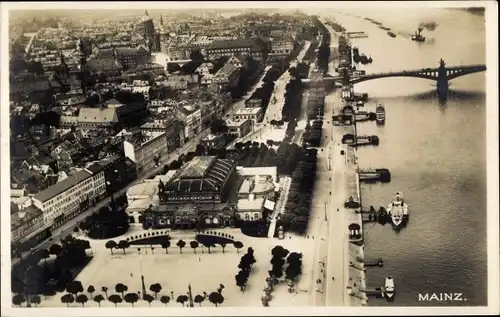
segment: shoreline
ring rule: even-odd
[[[340,206],[340,212],[335,212],[336,208],[331,209],[328,232],[337,236],[330,237],[329,241],[338,240],[342,243],[329,243],[329,267],[327,277],[329,283],[338,271],[330,262],[334,261],[338,251],[342,253],[341,261],[342,271],[342,300],[340,304],[347,307],[366,306],[368,302],[366,294],[366,274],[363,261],[364,257],[364,245],[363,241],[356,243],[350,240],[346,232],[349,225],[354,223],[359,225],[363,234],[363,227],[362,216],[360,212],[361,207],[354,209],[344,208],[344,202],[351,196],[357,201],[361,202],[361,196],[357,159],[357,152],[356,148],[341,143],[342,136],[346,134],[356,134],[355,124],[348,126],[333,126],[330,122],[332,138],[332,178],[333,182],[332,187],[341,186],[336,190],[332,191],[332,205]],[[332,91],[326,97],[334,106],[333,112],[338,113],[342,104],[338,92]],[[340,34],[326,24],[324,18],[320,16],[320,20],[330,33],[332,38],[331,46],[331,54],[335,53],[334,48],[337,46],[335,42]],[[337,300],[327,295],[326,306],[332,306],[329,304],[338,304]],[[334,62],[338,62],[339,56],[334,55],[329,64],[335,69]],[[328,122],[332,118],[326,118]],[[344,156],[340,152],[344,150]],[[343,296],[347,293],[348,297]]]

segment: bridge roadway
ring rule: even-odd
[[[425,69],[411,70],[406,70],[394,72],[389,72],[375,73],[356,76],[349,77],[349,83],[352,84],[379,78],[402,77],[410,77],[426,79],[438,81],[440,72],[440,68],[423,68]],[[463,76],[474,73],[481,72],[486,70],[486,65],[468,65],[466,66],[461,66],[447,67],[444,69],[447,81]],[[330,82],[334,83],[343,81],[343,76],[334,76],[332,77],[324,77],[322,82],[326,83]],[[307,85],[313,82],[307,79],[302,82]]]

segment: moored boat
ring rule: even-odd
[[[401,226],[404,220],[408,219],[408,206],[404,200],[401,192],[396,192],[395,198],[392,201],[388,206],[387,211],[391,218],[393,226],[397,228]]]
[[[390,31],[386,33],[391,37],[394,38],[396,37],[396,34]]]
[[[383,105],[379,104],[376,108],[376,123],[379,124],[384,124],[385,122],[385,108]]]
[[[391,300],[394,298],[395,292],[395,287],[394,280],[392,276],[387,276],[385,280],[384,291],[384,293],[387,299]]]

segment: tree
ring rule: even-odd
[[[208,297],[209,301],[217,307],[218,307],[218,305],[223,303],[224,299],[224,298],[220,293],[216,292],[212,292]]]
[[[129,242],[125,240],[121,240],[121,242],[120,240],[117,246],[120,249],[122,249],[124,254],[125,254],[125,249],[129,248],[130,246]]]
[[[184,248],[186,244],[182,239],[178,241],[176,245],[179,247],[180,251],[181,255],[182,253],[182,248]]]
[[[170,73],[176,72],[180,70],[181,70],[181,66],[177,63],[171,63],[171,62],[167,64],[167,71]]]
[[[75,299],[73,295],[71,294],[66,294],[62,296],[61,297],[61,301],[62,303],[66,303],[67,305],[68,308],[69,306],[69,304],[73,303]]]
[[[121,293],[123,298],[124,292],[126,292],[128,289],[129,288],[125,285],[121,283],[119,283],[115,285],[115,290],[117,293]]]
[[[191,241],[190,244],[191,248],[193,248],[195,255],[196,253],[196,247],[197,249],[199,247],[199,243],[196,241]]]
[[[275,257],[284,258],[288,255],[289,251],[284,248],[283,247],[278,245],[279,246],[274,247],[271,251],[272,256]]]
[[[192,51],[190,55],[190,58],[192,61],[201,62],[203,61],[205,57],[203,55],[199,49],[196,49]]]
[[[162,290],[162,286],[158,283],[153,283],[155,284],[150,285],[150,290],[155,293],[155,299],[157,299],[157,293],[158,293]]]
[[[218,289],[217,290],[218,293],[222,294],[222,290],[226,287],[222,284],[220,284]]]
[[[117,247],[117,243],[115,241],[111,240],[107,242],[106,241],[105,248],[110,249],[112,255],[113,255],[113,251],[112,250]]]
[[[245,253],[244,257],[243,255],[238,266],[241,270],[248,271],[249,271],[251,267],[250,258],[247,253],[246,255]]]
[[[62,250],[62,246],[59,244],[53,244],[49,249],[49,253],[54,255],[59,256],[61,254]]]
[[[288,265],[286,269],[285,270],[285,274],[286,278],[293,281],[295,278],[301,274],[301,269],[299,266],[295,265]]]
[[[222,248],[223,252],[224,254],[225,252],[226,243],[219,243]]]
[[[44,264],[46,264],[46,259],[50,257],[50,253],[49,250],[45,249],[42,249],[38,251],[38,255],[40,259],[44,259]]]
[[[36,308],[41,302],[41,297],[38,295],[34,295],[30,297],[30,301],[33,305],[34,303]]]
[[[194,73],[194,71],[203,63],[200,61],[195,61],[191,60],[183,65],[182,67],[181,65],[181,71],[183,74],[187,74],[189,75]]]
[[[97,295],[93,298],[94,302],[98,303],[99,307],[100,307],[101,304],[100,304],[104,299],[104,297],[100,294]]]
[[[236,285],[239,286],[242,291],[243,291],[246,285],[249,275],[249,271],[247,270],[240,270],[236,276],[235,275]]]
[[[87,296],[85,294],[81,294],[77,296],[75,301],[78,303],[80,303],[84,308],[84,305],[88,300]]]
[[[116,305],[114,306],[117,307],[117,304],[122,302],[122,297],[118,296],[120,295],[114,294],[110,296],[109,296],[108,300]]]
[[[164,306],[167,306],[170,301],[170,297],[165,295],[166,296],[162,296],[160,299],[160,302],[166,305]]]
[[[171,245],[171,244],[170,240],[168,240],[164,241],[161,245],[161,247],[165,249],[167,255],[168,253],[168,249]]]
[[[184,303],[189,300],[187,295],[179,295],[176,300],[176,302],[181,303],[184,308]]]
[[[213,243],[207,242],[203,242],[202,244],[208,249],[208,253],[211,254],[211,248],[215,246]]]
[[[241,151],[243,148],[244,144],[241,142],[237,142],[234,144],[234,148],[239,151]]]
[[[212,134],[218,134],[228,132],[228,128],[225,120],[218,118],[216,118],[216,119],[212,121],[210,125],[210,129]]]
[[[22,303],[26,302],[25,296],[21,294],[17,294],[13,296],[12,301],[13,305],[20,306],[22,305]]]
[[[132,307],[134,307],[134,303],[138,302],[139,298],[138,294],[136,293],[127,293],[124,297],[125,302],[130,303],[131,303]]]
[[[89,285],[87,289],[87,291],[90,295],[91,300],[93,296],[92,294],[95,292],[95,289],[93,285]]]
[[[143,297],[144,300],[148,302],[148,303],[150,307],[153,300],[154,302],[154,297],[149,294],[145,294]]]
[[[263,82],[266,83],[275,82],[281,75],[281,70],[273,66],[272,68],[268,70],[268,71],[263,79]]]
[[[242,242],[240,241],[235,241],[233,244],[236,249],[237,249],[237,253],[239,253],[239,249],[243,248],[244,246]]]
[[[194,297],[194,302],[199,304],[200,308],[201,307],[201,303],[204,301],[205,297],[199,294]]]
[[[101,291],[105,293],[106,299],[108,297],[107,290],[108,292],[108,287],[104,286],[101,288]]]
[[[66,290],[67,292],[72,294],[76,297],[77,294],[84,291],[83,286],[81,282],[76,280],[74,281],[69,282],[66,288]]]

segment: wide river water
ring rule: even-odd
[[[486,190],[486,105],[485,101],[486,81],[484,72],[460,77],[450,82],[450,98],[444,103],[440,103],[435,96],[435,82],[416,78],[390,78],[373,80],[355,85],[355,91],[369,93],[367,108],[374,109],[376,102],[386,105],[386,126],[377,127],[374,122],[358,123],[358,134],[378,135],[380,139],[379,147],[362,147],[358,152],[360,168],[383,167],[391,170],[392,180],[389,184],[362,185],[362,202],[365,207],[387,206],[396,191],[402,191],[410,209],[410,220],[406,228],[397,233],[389,225],[365,224],[365,253],[367,257],[384,258],[384,268],[367,268],[367,286],[381,287],[386,275],[394,276],[396,287],[396,300],[390,304],[383,300],[375,299],[369,301],[369,305],[419,306],[424,305],[487,305]],[[358,46],[361,52],[374,58],[371,65],[359,65],[357,69],[365,69],[366,73],[439,67],[440,57],[450,66],[474,64],[485,64],[485,30],[484,17],[461,11],[441,9],[427,10],[371,10],[367,12],[349,11],[354,15],[373,18],[393,30],[397,37],[393,38],[370,22],[352,16],[331,13],[349,31],[365,31],[370,37],[353,40],[353,46]],[[418,293],[463,293],[464,302],[418,302]],[[434,30],[424,29],[423,34],[428,40],[424,43],[412,42],[409,37],[422,21],[427,23]]]

